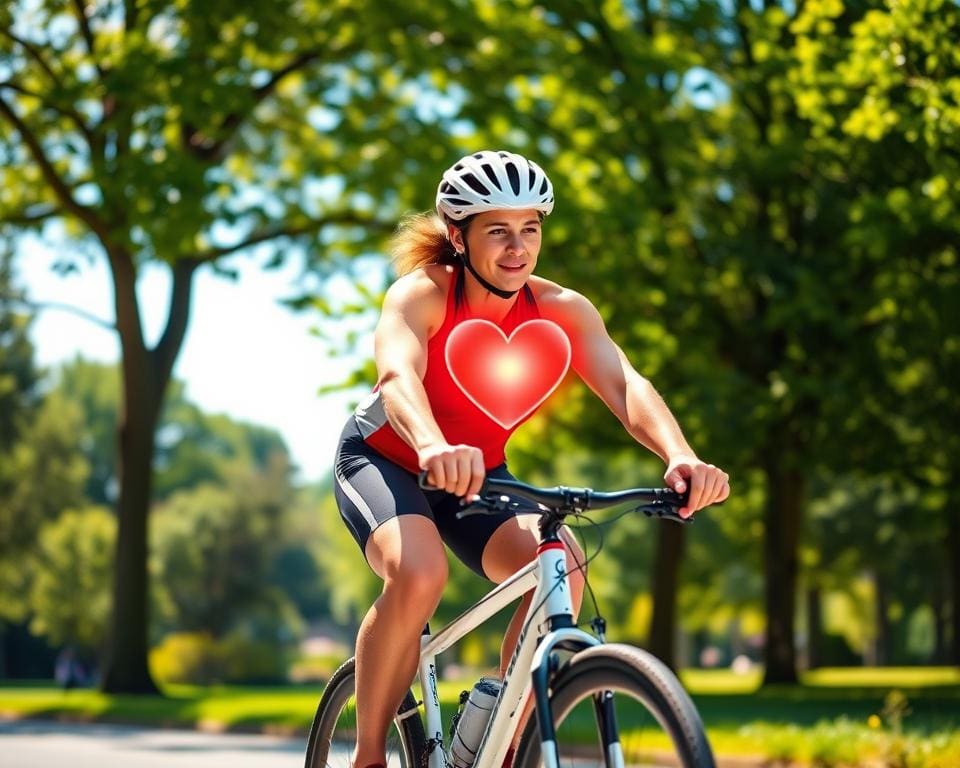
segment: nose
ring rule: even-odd
[[[520,253],[524,251],[525,247],[522,239],[519,234],[514,234],[510,236],[507,246],[507,251],[513,253]]]

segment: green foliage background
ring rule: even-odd
[[[960,12],[950,0],[650,4],[646,2],[314,2],[239,5],[151,2],[11,3],[0,10],[0,220],[5,254],[29,231],[56,245],[64,271],[106,258],[117,286],[116,327],[124,346],[121,372],[77,360],[54,373],[35,370],[27,332],[31,315],[3,257],[0,288],[0,616],[95,656],[109,611],[97,609],[83,620],[65,610],[54,585],[71,572],[96,606],[117,573],[104,555],[112,515],[149,517],[151,643],[182,632],[222,651],[231,641],[291,648],[313,620],[352,629],[378,589],[336,515],[328,489],[295,489],[282,439],[267,429],[200,412],[169,377],[189,316],[191,280],[201,266],[230,274],[228,257],[256,251],[266,267],[302,258],[302,294],[291,307],[316,313],[337,349],[350,351],[381,297],[359,278],[358,265],[379,265],[385,286],[390,270],[377,254],[401,213],[430,207],[437,174],[458,156],[479,147],[503,147],[535,156],[553,178],[559,202],[545,229],[541,274],[582,291],[597,304],[616,342],[664,394],[699,453],[732,473],[734,495],[722,512],[705,515],[685,538],[683,559],[674,561],[682,660],[695,662],[706,645],[759,659],[764,638],[769,681],[794,679],[798,660],[960,661],[960,512],[948,493],[957,485],[960,324],[957,313],[960,171]],[[510,466],[531,481],[605,486],[652,482],[660,471],[591,395],[573,382],[511,445]],[[629,516],[604,531],[605,556],[592,565],[597,595],[618,634],[640,642],[649,636],[657,531]],[[145,345],[133,288],[146,262],[169,266],[175,284],[168,325],[156,347]],[[152,489],[142,508],[118,502],[130,478],[114,438],[139,413],[152,453]],[[483,587],[456,569],[442,617],[451,615]],[[334,273],[356,276],[356,296],[332,296],[325,280]],[[373,384],[372,364],[345,373],[344,386]],[[496,645],[493,633],[464,655],[487,659]]]

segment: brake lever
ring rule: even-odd
[[[647,518],[655,517],[686,525],[693,523],[693,516],[685,518],[680,515],[676,506],[663,502],[651,502],[651,503],[639,506],[634,510],[642,512]]]
[[[503,495],[495,497],[492,494],[485,497],[483,496],[467,505],[456,513],[457,519],[480,514],[486,514],[490,512],[501,512],[508,511],[511,505],[517,505],[510,497]]]

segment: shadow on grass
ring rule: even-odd
[[[752,693],[735,694],[717,693],[702,693],[692,696],[707,728],[735,729],[744,725],[761,723],[810,727],[821,721],[844,718],[865,724],[871,715],[878,715],[883,711],[885,698],[893,688],[833,687],[796,686],[766,686]],[[895,688],[906,696],[909,710],[903,721],[904,729],[921,734],[960,730],[960,684],[935,687],[911,688]]]

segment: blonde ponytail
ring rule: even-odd
[[[402,219],[395,234],[390,239],[388,248],[397,276],[402,276],[428,264],[455,264],[459,262],[454,249],[447,237],[446,226],[435,212],[428,212],[408,215]]]

